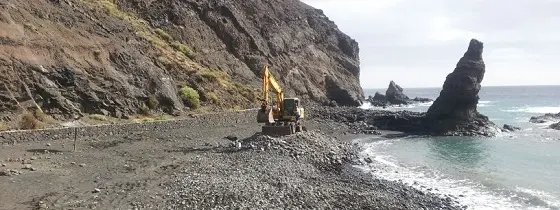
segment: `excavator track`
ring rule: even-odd
[[[300,132],[306,131],[307,130],[304,125],[303,127],[301,124],[297,124],[292,122],[288,123],[266,123],[268,124],[262,126],[262,134],[270,136],[280,136],[291,135]]]

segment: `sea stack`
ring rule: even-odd
[[[483,47],[483,43],[475,39],[472,39],[466,52],[457,64],[455,70],[447,76],[439,96],[426,113],[426,122],[432,132],[443,135],[463,135],[468,136],[481,135],[488,136],[493,135],[493,132],[497,126],[488,119],[488,117],[481,114],[477,111],[477,106],[479,99],[478,93],[480,91],[485,72],[485,64],[482,57]]]
[[[403,92],[404,89],[398,85],[393,81],[390,81],[390,83],[386,92],[386,99],[392,104],[408,104],[409,99],[410,100],[408,96],[406,96]]]

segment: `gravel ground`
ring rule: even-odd
[[[368,175],[362,174],[352,167],[355,158],[350,140],[357,135],[340,135],[344,130],[332,122],[328,124],[309,122],[310,132],[281,138],[272,138],[255,134],[260,128],[258,124],[244,124],[192,129],[157,130],[99,139],[92,139],[78,144],[78,151],[72,152],[71,142],[57,141],[0,146],[0,153],[0,175],[0,209],[225,209],[239,208],[260,209],[455,209],[452,199],[441,199],[398,183],[375,179]],[[229,135],[237,137],[239,144],[223,137]]]

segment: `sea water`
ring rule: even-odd
[[[402,138],[384,139],[374,137],[357,140],[365,143],[366,147],[362,154],[371,157],[374,163],[362,168],[381,178],[403,182],[424,191],[456,197],[461,204],[469,206],[469,209],[560,209],[560,131],[549,129],[550,123],[536,124],[528,122],[531,116],[560,112],[560,86],[483,87],[479,94],[480,98],[478,110],[498,125],[509,124],[523,128],[515,133],[502,133],[495,137],[425,137],[411,136]],[[414,89],[404,89],[405,94],[412,98],[417,97],[436,99],[442,88],[430,88]],[[426,111],[432,103],[423,103],[399,107],[387,107],[388,110]],[[376,91],[384,92],[386,90],[364,90],[366,95],[374,95]],[[362,108],[373,109],[384,109],[365,104]]]

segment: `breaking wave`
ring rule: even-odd
[[[512,109],[506,109],[501,111],[508,112],[513,112],[517,113],[521,112],[528,113],[537,113],[541,114],[552,113],[560,113],[560,106],[555,107],[551,106],[540,106],[536,107],[515,107]]]
[[[405,166],[398,162],[393,156],[386,154],[382,154],[383,147],[405,139],[392,139],[379,141],[367,144],[367,148],[360,154],[364,157],[370,157],[373,161],[370,165],[357,167],[372,174],[377,177],[392,181],[399,181],[403,183],[425,192],[430,192],[443,197],[447,195],[455,199],[462,205],[466,205],[471,209],[532,209],[536,210],[545,209],[555,209],[559,208],[558,198],[545,192],[518,187],[513,190],[496,190],[489,189],[482,184],[472,180],[466,179],[459,180],[439,171],[430,168],[426,166]]]

